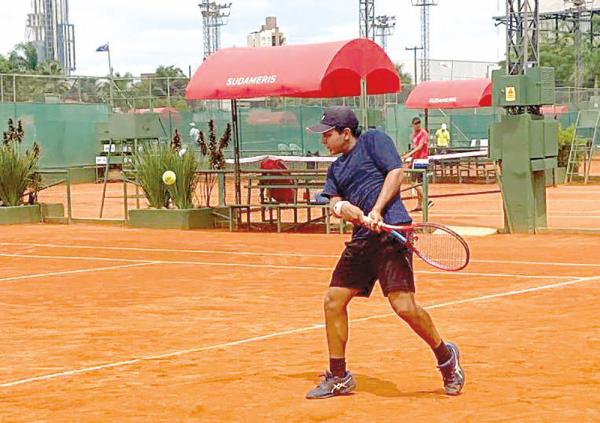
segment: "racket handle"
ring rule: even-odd
[[[390,230],[389,233],[392,236],[399,240],[403,243],[406,243],[407,239],[402,235],[398,232],[394,230]]]
[[[382,227],[383,230],[387,232],[392,236],[399,240],[403,243],[406,243],[407,239],[402,235],[398,232],[389,228],[384,224]],[[363,216],[362,223],[363,225],[367,225],[371,223],[372,219],[367,216]]]

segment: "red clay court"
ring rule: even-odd
[[[357,375],[358,389],[354,395],[318,401],[303,399],[328,364],[322,314],[322,299],[331,271],[348,235],[290,234],[132,229],[105,225],[50,225],[4,226],[0,231],[0,297],[3,328],[0,340],[0,421],[266,421],[289,422],[324,421],[396,421],[400,415],[407,421],[563,421],[590,422],[600,420],[598,357],[600,353],[600,302],[600,268],[598,235],[498,235],[468,238],[474,259],[463,273],[439,272],[417,260],[417,288],[420,301],[430,310],[444,337],[460,345],[467,381],[463,396],[445,397],[432,353],[393,313],[377,287],[371,300],[355,300],[350,307],[351,331],[348,354],[349,368]]]

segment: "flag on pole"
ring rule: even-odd
[[[102,52],[109,51],[109,43],[102,45],[97,48],[96,51],[97,52]]]

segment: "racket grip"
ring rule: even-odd
[[[383,224],[382,229],[383,230],[389,233],[390,235],[399,240],[403,243],[406,243],[407,239],[405,237],[395,230],[392,230],[384,225]],[[370,224],[372,220],[367,216],[364,216],[362,220],[362,225],[366,225]]]
[[[394,230],[390,230],[392,231],[389,231],[389,234],[395,238],[399,240],[403,243],[404,243],[407,241],[405,237],[403,236],[398,232]]]

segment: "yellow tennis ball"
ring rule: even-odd
[[[168,170],[163,173],[162,178],[163,182],[167,185],[173,185],[176,181],[176,174],[172,171]]]

